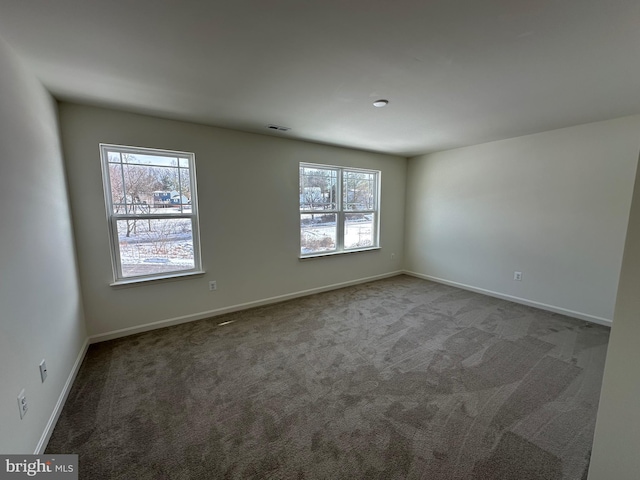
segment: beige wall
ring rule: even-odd
[[[640,443],[640,382],[638,372],[640,364],[640,349],[637,344],[640,337],[640,168],[636,175],[635,188],[629,221],[612,331],[609,344],[597,421],[589,475],[589,480],[637,480],[640,476],[640,457],[638,450]]]
[[[405,268],[425,276],[429,276],[591,320],[605,322],[612,318],[640,143],[640,115],[568,128],[412,158],[408,165]],[[524,272],[521,283],[513,280],[514,271]]]
[[[91,335],[98,335],[159,321],[196,316],[201,313],[336,284],[387,274],[400,270],[403,252],[404,198],[406,159],[402,158],[258,135],[102,109],[63,103],[59,107],[88,328]],[[205,276],[122,288],[109,286],[112,276],[98,146],[100,142],[195,152],[198,187],[202,252]],[[382,170],[381,250],[301,261],[298,257],[299,242],[298,195],[298,165],[299,161],[371,168]],[[208,288],[208,280],[217,280],[218,290],[211,293]]]
[[[86,337],[74,249],[55,102],[33,76],[25,70],[17,57],[0,38],[0,179],[0,453],[34,453],[52,415]],[[22,421],[19,416],[17,395],[24,387],[29,409]],[[41,383],[38,365],[43,358],[47,361],[49,375],[45,383]]]

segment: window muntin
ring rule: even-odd
[[[301,163],[300,168],[299,194],[300,200],[300,232],[301,240],[300,253],[301,257],[371,249],[379,247],[379,199],[380,171]]]
[[[190,153],[113,145],[101,144],[101,152],[104,190],[112,253],[112,260],[115,284],[196,273],[201,271],[194,154]]]

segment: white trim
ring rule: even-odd
[[[404,270],[402,273],[419,278],[432,281],[443,284],[452,286],[466,290],[517,303],[568,316],[600,325],[612,327],[612,320],[592,315],[534,301],[497,292],[468,285],[410,271]]]
[[[163,273],[159,275],[148,275],[132,277],[124,277],[122,270],[121,252],[118,238],[118,221],[142,219],[154,220],[173,219],[190,219],[192,227],[191,234],[191,240],[193,245],[194,267],[188,271],[196,273],[202,271],[202,259],[201,255],[196,173],[195,153],[189,152],[155,149],[100,143],[99,147],[101,160],[103,191],[109,236],[112,266],[114,281],[112,285],[124,284],[133,279],[140,281],[146,279],[165,278],[174,274],[180,275],[185,270],[177,270]],[[122,153],[170,157],[177,160],[177,166],[156,165],[163,168],[177,168],[179,183],[181,169],[186,168],[189,172],[189,183],[191,195],[191,211],[186,213],[181,199],[181,212],[173,214],[150,214],[138,214],[132,213],[119,214],[114,211],[110,170],[110,165],[120,165],[120,171],[126,204],[126,191],[122,157]],[[109,161],[109,152],[120,154],[120,163],[113,163]],[[155,168],[154,164],[137,164],[138,166]],[[181,159],[187,159],[188,167],[181,166]]]
[[[377,246],[375,247],[371,247],[357,248],[345,250],[337,251],[331,251],[327,252],[310,254],[299,257],[299,260],[304,260],[330,256],[346,254],[365,252],[372,251],[377,251],[381,250],[381,247]]]
[[[336,176],[335,197],[334,202],[337,208],[329,210],[319,210],[299,209],[300,218],[304,215],[336,215],[336,240],[334,250],[327,252],[320,251],[309,254],[302,254],[302,243],[299,250],[299,258],[305,258],[317,256],[325,256],[333,253],[337,254],[345,252],[361,251],[380,247],[380,204],[381,176],[382,172],[378,170],[355,168],[344,166],[331,166],[322,164],[299,162],[299,171],[305,168],[335,172]],[[345,175],[351,172],[373,175],[375,188],[374,195],[374,209],[368,209],[346,210],[343,193]],[[347,214],[360,214],[372,216],[372,246],[363,248],[345,248],[345,222]],[[301,187],[303,175],[299,173],[299,183]],[[302,220],[299,227],[302,234]]]
[[[263,299],[211,310],[199,313],[181,316],[117,330],[100,334],[90,336],[89,340],[91,344],[170,326],[194,321],[252,308],[281,302],[297,298],[355,285],[400,275],[404,273],[398,270],[392,272],[340,283],[330,285]]]
[[[34,452],[35,455],[39,455],[44,454],[44,452],[59,418],[67,399],[78,372],[87,352],[90,341],[89,337],[87,337],[78,355],[64,386],[52,413]]]
[[[125,287],[138,286],[146,283],[180,279],[186,277],[201,275],[207,273],[203,270],[188,270],[181,273],[158,274],[154,276],[144,276],[130,277],[108,284],[112,287]]]
[[[224,314],[279,302],[360,284],[404,274],[423,279],[460,288],[466,290],[565,315],[601,325],[611,327],[612,321],[608,319],[570,310],[480,288],[406,270],[400,270],[383,274],[359,279],[301,291],[221,308],[199,313],[168,319],[91,336],[86,339],[78,355],[44,431],[33,453],[37,455],[43,454],[64,406],[81,365],[87,352],[89,344],[96,343],[113,339],[179,324],[217,316]]]

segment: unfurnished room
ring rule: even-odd
[[[626,0],[476,1],[219,1],[201,2],[0,0],[0,478],[204,479],[638,480],[640,469],[640,381],[636,372],[640,359],[640,3]]]

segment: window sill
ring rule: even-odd
[[[124,287],[122,288],[140,286],[143,284],[156,283],[183,279],[181,278],[204,275],[206,272],[202,270],[197,271],[191,271],[183,273],[173,273],[151,277],[123,279],[114,282],[109,285],[112,287]]]
[[[320,252],[320,253],[301,256],[300,255],[299,260],[306,260],[339,255],[359,253],[366,252],[375,251],[379,251],[382,247],[371,247],[369,248],[358,249],[333,252]]]

